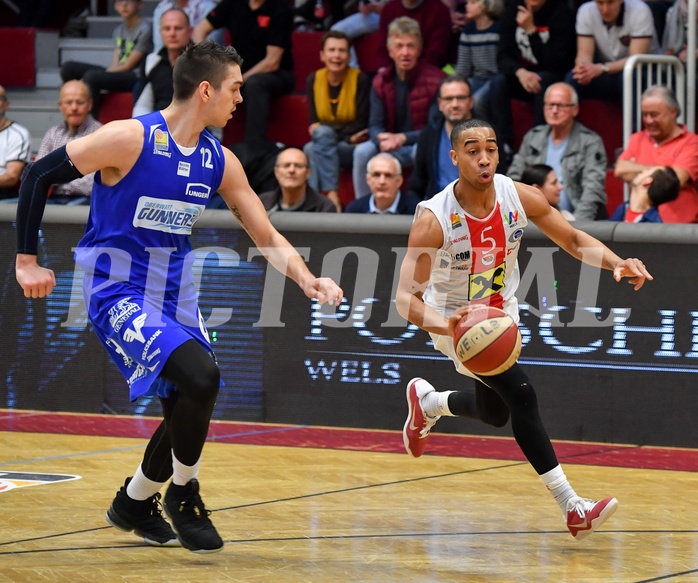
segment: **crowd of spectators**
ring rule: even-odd
[[[460,120],[476,117],[489,121],[496,131],[500,156],[499,171],[517,180],[532,180],[569,219],[588,220],[608,219],[606,185],[609,162],[602,137],[576,120],[586,97],[622,103],[624,64],[631,55],[665,53],[687,60],[687,3],[678,0],[660,15],[643,0],[590,0],[577,5],[567,0],[360,0],[354,12],[346,15],[337,2],[321,2],[324,16],[313,28],[330,29],[322,39],[320,58],[323,65],[305,80],[309,125],[304,148],[291,151],[295,161],[281,164],[283,145],[267,141],[269,114],[279,97],[292,93],[296,84],[292,45],[294,28],[308,11],[308,2],[292,5],[286,0],[161,0],[153,12],[152,25],[140,16],[141,0],[113,0],[122,21],[114,31],[115,50],[112,64],[105,68],[89,63],[66,62],[60,69],[64,82],[81,79],[81,85],[64,84],[59,105],[66,117],[63,130],[67,140],[79,130],[68,119],[63,91],[83,87],[88,97],[71,101],[92,104],[90,120],[98,116],[100,96],[106,91],[134,91],[134,116],[166,107],[172,97],[171,79],[174,62],[188,44],[208,38],[233,44],[242,56],[246,158],[259,165],[260,155],[275,160],[265,170],[279,187],[266,196],[277,210],[296,210],[320,196],[340,212],[354,199],[363,201],[360,208],[380,213],[404,201],[428,199],[458,177],[450,156],[450,130]],[[614,165],[615,176],[632,186],[642,204],[626,204],[625,215],[649,204],[663,222],[698,222],[698,137],[677,121],[681,111],[672,90],[660,85],[648,89],[642,97],[642,129],[635,133]],[[12,199],[26,158],[27,130],[7,119],[8,99],[0,94],[0,174],[3,198]],[[367,33],[380,37],[376,74],[362,72],[352,41]],[[370,165],[388,163],[387,156],[395,158],[393,178],[387,181],[395,197],[388,206],[379,205]],[[534,123],[518,145],[515,138],[512,99],[531,103]],[[646,172],[671,166],[680,183],[679,195],[655,196],[657,184],[667,184]],[[352,171],[352,196],[340,196],[340,174]],[[301,176],[302,188],[282,188],[281,181]],[[650,200],[640,186],[654,183]],[[17,174],[14,184],[4,184]]]

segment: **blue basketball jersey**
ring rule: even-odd
[[[88,314],[98,336],[128,381],[132,399],[150,392],[167,397],[173,388],[167,383],[155,382],[171,351],[193,337],[210,351],[210,343],[198,307],[192,269],[193,257],[190,239],[192,227],[202,214],[210,197],[217,191],[224,173],[225,159],[221,145],[209,132],[203,131],[193,152],[184,155],[173,139],[160,111],[137,118],[144,126],[143,148],[133,168],[114,186],[102,185],[100,172],[96,173],[86,232],[76,249],[75,259],[86,272],[83,288]]]

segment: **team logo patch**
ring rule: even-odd
[[[457,213],[451,213],[450,217],[451,223],[451,225],[453,229],[461,227],[462,225],[460,217]]]
[[[53,474],[22,472],[0,472],[0,494],[18,488],[50,484],[81,479],[81,476],[75,475]]]
[[[169,135],[167,132],[157,129],[154,135],[154,144],[155,150],[165,151],[169,149]]]

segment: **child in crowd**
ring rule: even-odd
[[[467,0],[465,11],[467,23],[463,28],[459,36],[456,68],[456,73],[466,78],[472,89],[474,100],[474,118],[489,119],[487,104],[487,98],[490,79],[498,73],[497,60],[497,47],[499,40],[499,17],[503,11],[504,5],[502,0]]]
[[[675,171],[670,167],[657,166],[648,168],[637,175],[632,181],[629,200],[620,205],[609,220],[619,222],[652,222],[659,223],[663,222],[658,211],[659,205],[676,200],[680,190],[680,181]]]
[[[142,0],[114,0],[115,8],[123,20],[114,30],[112,35],[115,45],[112,63],[107,67],[81,62],[69,61],[63,64],[60,71],[63,82],[75,79],[81,79],[89,86],[93,102],[92,114],[97,120],[99,113],[101,91],[132,91],[138,80],[138,67],[141,61],[153,48],[151,26],[141,18],[139,12],[142,6]]]

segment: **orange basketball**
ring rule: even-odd
[[[505,312],[497,307],[481,306],[471,311],[467,316],[462,318],[456,327],[453,341],[456,354],[460,362],[469,370],[477,375],[490,376],[504,372],[514,364],[520,355],[522,338],[517,323]]]

